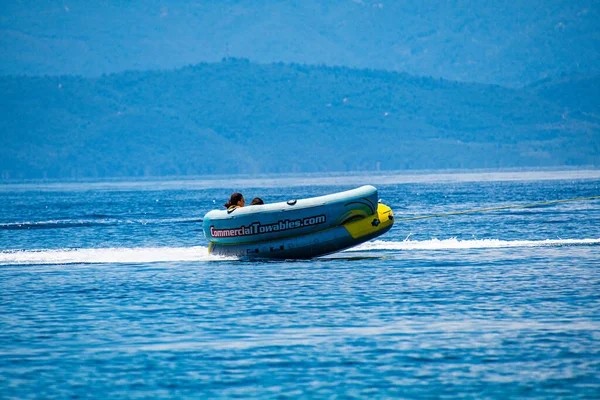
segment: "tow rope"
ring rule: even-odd
[[[529,208],[547,205],[570,202],[595,200],[600,199],[600,196],[592,196],[590,197],[583,197],[568,199],[555,200],[540,202],[515,205],[511,205],[478,209],[434,214],[400,218],[395,218],[395,221],[401,221],[425,219],[449,216],[484,212],[520,208]]]

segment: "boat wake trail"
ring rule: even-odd
[[[111,263],[142,263],[188,261],[205,261],[222,260],[226,258],[208,255],[207,247],[199,246],[193,247],[171,248],[167,247],[161,248],[110,248],[43,250],[21,251],[0,251],[0,265],[37,265]]]
[[[233,257],[228,257],[209,255],[207,247],[201,246],[196,247],[116,248],[69,249],[49,250],[8,250],[0,251],[0,266],[21,265],[56,265],[79,264],[98,264],[113,263],[118,264],[192,261],[219,261],[237,259]],[[435,239],[422,241],[372,241],[347,250],[344,253],[372,251],[427,250],[478,249],[504,248],[579,246],[600,245],[600,239],[567,239],[545,240],[520,240],[510,241],[494,239],[470,240],[459,240],[455,238],[442,240]]]
[[[528,247],[550,247],[569,246],[600,245],[600,239],[575,239],[517,240],[511,241],[495,239],[467,240],[461,240],[453,238],[442,240],[435,239],[423,241],[414,241],[410,240],[398,241],[383,241],[379,240],[365,243],[356,247],[346,250],[346,252],[361,251],[385,250],[389,251],[398,250],[440,250],[463,249],[511,248]]]

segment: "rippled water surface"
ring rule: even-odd
[[[0,398],[283,398],[598,398],[600,389],[600,200],[578,201],[535,207],[402,222],[403,217],[600,195],[599,174],[558,173],[553,174],[496,174],[476,174],[321,178],[317,177],[247,180],[17,184],[0,186]],[[308,261],[254,262],[209,256],[201,227],[202,215],[223,203],[232,191],[242,191],[247,199],[258,195],[269,202],[327,194],[374,182],[383,201],[394,209],[397,220],[390,233],[348,251]]]

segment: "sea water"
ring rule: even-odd
[[[0,398],[334,398],[599,398],[600,392],[600,200],[591,200],[416,220],[401,220],[406,217],[600,195],[600,172],[556,172],[538,173],[431,174],[359,176],[166,180],[154,182],[17,183],[0,185]],[[269,203],[328,194],[371,183],[378,187],[381,200],[394,210],[397,220],[391,231],[374,241],[343,252],[307,261],[248,261],[208,255],[201,219],[208,210],[221,207],[232,191],[241,191],[248,200],[257,195]]]

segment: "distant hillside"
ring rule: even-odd
[[[0,77],[0,172],[4,178],[143,176],[278,172],[291,172],[537,166],[600,165],[600,126],[598,118],[563,102],[563,96],[548,96],[547,91],[570,87],[566,81],[554,86],[542,83],[520,90],[508,89],[493,85],[467,84],[382,71],[280,64],[259,65],[242,59],[229,59],[218,63],[200,64],[173,71],[131,72],[94,78],[64,77]],[[597,105],[597,95],[593,91],[580,94]]]
[[[148,0],[141,2],[106,0],[68,0],[57,2],[21,0],[3,2],[0,8],[0,74],[57,75],[71,74],[93,76],[127,70],[170,69],[200,62],[215,62],[226,56],[241,57],[264,63],[277,62],[335,65],[389,70],[461,81],[493,83],[516,87],[563,73],[600,73],[600,3],[596,0],[517,0],[513,1],[475,0],[388,1],[384,0],[306,0],[295,2],[221,0],[217,1]]]
[[[583,112],[595,114],[596,118],[600,120],[600,75],[592,76],[570,75],[565,75],[551,79],[548,79],[534,83],[530,87],[537,95],[553,101],[565,107],[566,111],[578,112]]]

